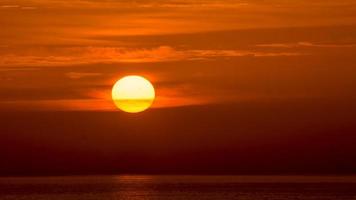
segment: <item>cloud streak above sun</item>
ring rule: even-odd
[[[166,62],[190,60],[218,59],[225,58],[250,56],[255,57],[286,56],[296,56],[301,55],[300,53],[290,52],[265,52],[237,50],[178,50],[168,46],[162,46],[158,47],[145,49],[131,49],[112,47],[77,47],[65,48],[47,49],[39,48],[36,52],[36,49],[30,50],[30,53],[18,54],[19,55],[11,54],[5,54],[0,57],[0,66],[62,66],[86,64],[105,63],[135,63],[158,62]]]

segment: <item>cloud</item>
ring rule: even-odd
[[[204,7],[212,8],[216,8],[223,7],[221,8],[231,7],[244,6],[249,4],[244,1],[230,0],[226,0],[223,2],[220,0],[205,0],[183,1],[178,1],[156,0],[149,0],[129,1],[125,1],[107,0],[103,1],[91,0],[72,0],[70,4],[65,0],[48,1],[42,0],[29,0],[25,1],[21,0],[15,0],[15,2],[23,3],[24,2],[39,5],[47,6],[51,6],[56,5],[57,7],[76,8],[99,8],[118,7],[135,8],[133,7],[154,8],[166,7],[181,8]]]
[[[29,10],[33,10],[38,8],[34,6],[29,6],[13,5],[2,5],[1,7],[0,5],[0,9],[16,9]]]
[[[31,110],[93,110],[91,111],[98,110],[116,110],[112,103],[105,100],[95,99],[67,99],[59,100],[55,100],[34,100],[28,101],[30,100],[8,101],[0,101],[0,109],[3,110]]]
[[[296,43],[278,43],[262,44],[255,45],[258,47],[262,47],[281,48],[291,48],[306,47],[310,47],[329,48],[343,48],[356,47],[356,44],[323,44],[319,43],[319,44],[308,42],[298,42]]]
[[[67,75],[66,76],[71,79],[79,79],[87,77],[99,76],[103,74],[101,73],[97,73],[81,72],[69,72],[65,74]]]
[[[18,8],[21,6],[17,5],[4,5],[0,6],[2,8]]]
[[[134,49],[111,47],[83,47],[63,48],[47,50],[29,50],[30,53],[6,54],[0,56],[0,66],[61,66],[98,63],[138,63],[161,62],[192,60],[219,59],[223,58],[242,57],[246,56],[261,57],[288,56],[296,56],[301,55],[300,53],[290,52],[264,52],[252,51],[230,50],[181,50],[168,46],[161,46],[153,48],[144,48]]]
[[[23,6],[25,7],[21,7],[21,9],[26,10],[33,10],[37,9],[37,7],[29,6]]]
[[[248,51],[227,50],[190,50],[192,51],[188,51],[188,53],[191,57],[191,59],[202,59],[222,57],[243,57],[247,56],[258,57],[267,57],[288,56],[298,56],[302,55],[302,54],[294,52],[268,52]]]
[[[15,67],[17,68],[11,67],[0,67],[0,72],[4,72],[19,71],[31,71],[38,70],[41,68],[26,67]]]

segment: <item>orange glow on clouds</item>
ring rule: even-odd
[[[173,1],[153,0],[131,1],[115,1],[77,0],[70,2],[62,0],[53,1],[43,0],[5,0],[0,2],[0,87],[0,109],[13,109],[94,110],[115,110],[111,100],[111,87],[118,78],[130,74],[138,74],[147,77],[155,85],[157,96],[154,108],[246,101],[258,99],[303,98],[340,98],[353,96],[355,63],[356,38],[351,36],[356,35],[356,2],[351,0],[331,1],[318,0],[314,1],[293,1],[273,0],[268,2],[252,0],[213,0]]]

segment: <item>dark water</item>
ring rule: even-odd
[[[0,178],[0,199],[3,200],[68,200],[90,200],[110,199],[156,200],[166,199],[183,200],[224,199],[255,200],[265,200],[269,199],[278,200],[345,200],[356,200],[356,177],[322,177],[310,176],[306,177],[300,176],[93,176],[81,177],[76,177],[14,178]]]

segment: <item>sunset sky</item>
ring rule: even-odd
[[[0,0],[0,163],[0,174],[52,173],[80,173],[82,165],[89,166],[83,173],[132,172],[255,173],[356,173],[356,149],[354,143],[356,134],[356,0],[172,0],[144,0],[128,1],[106,0]],[[111,98],[111,90],[116,81],[126,75],[140,75],[150,80],[156,89],[156,99],[151,109],[135,115],[119,112]]]

